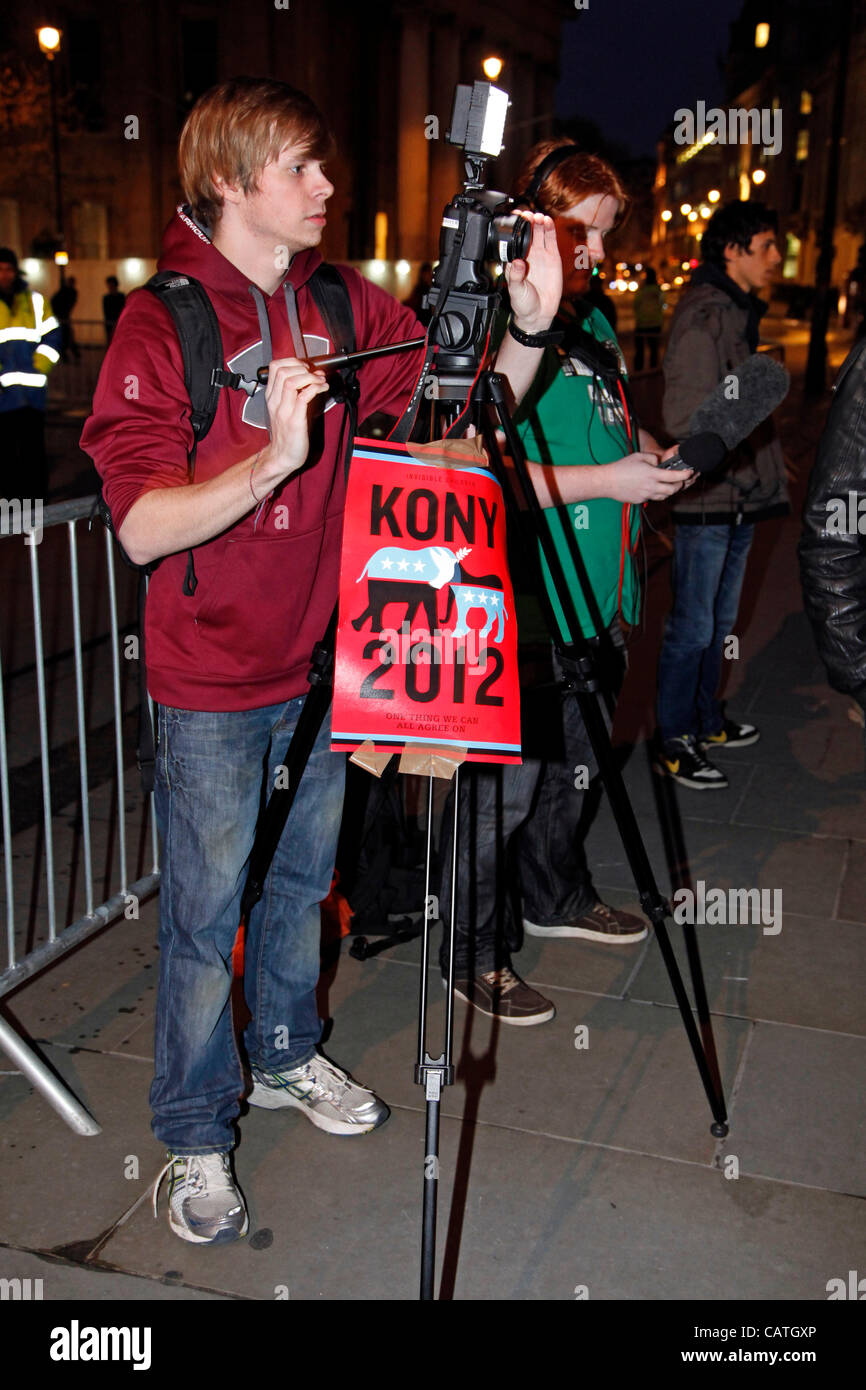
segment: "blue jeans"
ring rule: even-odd
[[[674,604],[668,619],[658,667],[658,723],[662,739],[713,734],[722,729],[723,715],[717,694],[720,683],[725,638],[731,633],[737,614],[747,558],[754,531],[753,524],[725,525],[681,525],[676,526],[673,566]]]
[[[455,977],[465,979],[510,964],[510,948],[520,940],[511,901],[514,890],[519,893],[522,916],[535,924],[549,926],[573,923],[597,902],[582,843],[588,826],[581,826],[589,782],[595,777],[598,767],[576,697],[550,687],[522,692],[522,740],[525,756],[522,765],[467,765],[460,774],[454,967]],[[444,925],[440,962],[444,973],[447,966],[448,925],[450,921],[453,799],[449,799],[443,818],[439,914]],[[605,660],[599,663],[609,690],[618,691],[624,669],[621,632],[616,624]]]
[[[244,1082],[234,1034],[231,1003],[232,951],[240,918],[240,900],[260,806],[273,787],[303,701],[299,699],[250,711],[213,713],[160,707],[155,802],[163,849],[159,928],[160,968],[156,1015],[155,1076],[151,1090],[154,1133],[172,1152],[204,1153],[230,1150]],[[252,913],[245,940],[245,996],[252,1018],[243,1038],[250,1062],[269,1070],[286,1070],[310,1060],[322,1032],[314,994],[319,974],[320,904],[330,891],[343,799],[345,757],[329,752],[330,724],[324,721],[259,901]]]

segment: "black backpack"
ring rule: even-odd
[[[190,399],[190,421],[194,438],[188,457],[188,481],[193,482],[197,447],[213,425],[222,388],[243,389],[241,376],[225,369],[222,339],[217,316],[207,293],[199,281],[183,273],[168,270],[155,273],[144,287],[157,296],[170,312],[177,333],[183,357],[185,385]],[[137,757],[145,795],[153,790],[155,747],[147,694],[144,643],[144,612],[148,577],[161,561],[138,565],[129,558],[119,541],[100,485],[94,507],[113,537],[123,561],[140,574],[138,598],[140,701]],[[356,347],[354,320],[349,291],[340,273],[330,264],[320,263],[308,284],[335,350],[352,352]],[[343,461],[347,469],[357,424],[356,409],[359,392],[355,369],[341,368],[332,379],[332,395],[347,406],[349,421]],[[189,550],[183,586],[184,595],[193,596],[197,585],[193,555]]]

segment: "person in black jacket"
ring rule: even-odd
[[[831,686],[853,697],[866,712],[866,339],[861,339],[848,355],[834,386],[834,398],[819,445],[804,510],[804,526],[799,553],[805,609],[813,628],[818,651],[826,667]]]

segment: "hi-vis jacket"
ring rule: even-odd
[[[26,407],[45,409],[47,374],[58,360],[61,335],[58,323],[51,313],[45,314],[46,306],[42,294],[25,289],[15,295],[11,308],[0,298],[0,413]]]

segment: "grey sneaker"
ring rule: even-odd
[[[197,1155],[168,1154],[168,1160],[155,1181],[153,1193],[153,1213],[157,1216],[158,1191],[164,1175],[169,1174],[169,1226],[180,1238],[193,1243],[227,1243],[246,1235],[249,1223],[244,1199],[232,1174],[230,1154],[226,1152]]]
[[[305,1064],[289,1071],[269,1072],[252,1066],[254,1085],[248,1099],[250,1105],[268,1109],[295,1108],[302,1111],[314,1125],[330,1133],[342,1135],[357,1135],[367,1133],[384,1123],[390,1115],[390,1110],[373,1092],[360,1086],[346,1073],[325,1057],[316,1054]]]

